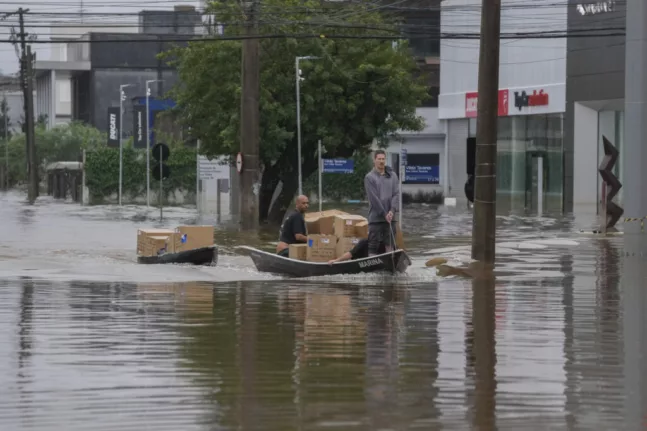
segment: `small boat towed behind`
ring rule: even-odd
[[[331,264],[323,262],[311,262],[287,258],[274,253],[271,253],[247,246],[241,246],[237,248],[248,251],[258,271],[290,276],[295,277],[306,277],[347,274],[367,273],[385,271],[391,273],[403,273],[412,264],[404,249],[391,252],[360,259],[344,261]]]
[[[138,256],[137,259],[139,264],[182,264],[205,265],[216,265],[218,258],[218,250],[216,246],[203,247],[174,253],[166,253],[155,256]]]

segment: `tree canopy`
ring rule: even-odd
[[[422,119],[416,115],[416,108],[428,96],[423,77],[413,78],[417,68],[405,41],[394,42],[373,36],[392,36],[397,33],[397,24],[378,12],[368,4],[348,4],[324,6],[319,1],[268,0],[261,3],[259,30],[261,34],[281,37],[264,37],[260,43],[261,81],[260,116],[260,154],[263,171],[260,200],[260,219],[279,220],[295,194],[297,187],[297,140],[295,58],[299,56],[313,56],[318,58],[300,61],[301,77],[300,85],[302,152],[302,170],[304,179],[317,169],[317,142],[320,138],[326,150],[326,157],[345,157],[368,152],[375,140],[382,143],[401,130],[420,130],[424,125]],[[238,2],[217,1],[210,4],[210,8],[224,28],[223,40],[197,41],[164,54],[177,68],[181,82],[170,92],[176,102],[181,121],[191,128],[192,136],[201,140],[200,152],[210,157],[223,155],[234,156],[240,149],[241,41],[228,38],[242,33],[244,18]],[[280,183],[283,188],[270,214],[270,203],[275,190]]]

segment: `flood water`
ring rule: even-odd
[[[189,209],[168,209],[163,224],[156,221],[157,211],[138,207],[84,207],[42,199],[33,208],[23,204],[17,194],[0,196],[0,430],[383,430],[496,429],[647,430],[647,291],[645,260],[624,257],[622,236],[599,239],[579,233],[594,217],[499,215],[497,278],[491,282],[439,277],[423,263],[433,255],[446,256],[456,265],[469,259],[471,213],[463,208],[406,207],[405,240],[414,264],[405,275],[395,277],[378,275],[291,280],[256,272],[250,259],[236,252],[235,245],[248,244],[271,248],[277,233],[240,237],[226,227],[217,227],[221,255],[217,267],[141,266],[135,263],[136,228],[206,222]]]

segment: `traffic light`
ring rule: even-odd
[[[166,144],[162,143],[157,143],[152,150],[153,157],[158,163],[152,167],[152,175],[154,179],[158,181],[166,179],[170,176],[171,172],[170,167],[164,163],[170,155],[170,149]]]
[[[618,158],[619,152],[611,143],[607,138],[603,136],[603,147],[605,155],[599,167],[599,172],[606,186],[606,195],[604,198],[606,202],[606,229],[612,228],[623,214],[624,210],[612,201],[622,187],[622,185],[616,176],[611,172]]]

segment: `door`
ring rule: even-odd
[[[548,188],[549,171],[548,160],[544,151],[529,151],[526,155],[526,193],[525,206],[527,210],[541,214],[546,208],[546,192]]]

